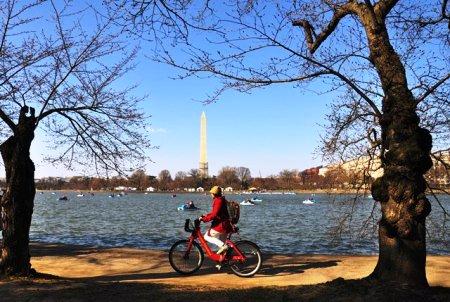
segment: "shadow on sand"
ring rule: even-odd
[[[296,263],[288,262],[279,262],[275,264],[271,260],[275,255],[268,254],[263,256],[263,263],[258,273],[258,277],[268,277],[276,275],[282,275],[299,274],[304,272],[309,269],[324,268],[338,265],[341,260],[316,261],[312,261]],[[47,243],[32,243],[31,248],[32,256],[36,257],[51,256],[79,256],[91,254],[109,248],[101,248],[85,246],[53,244]],[[138,270],[130,271],[125,274],[119,275],[97,276],[98,277],[79,278],[76,280],[110,281],[131,281],[157,279],[181,277],[181,275],[173,271],[163,273],[147,272],[155,267],[145,267]],[[207,275],[217,273],[217,269],[215,268],[215,264],[205,257],[204,263],[201,269],[194,274],[197,275]],[[232,274],[231,270],[224,265],[221,272]],[[167,260],[164,255],[160,260],[163,262]],[[97,260],[95,259],[88,259],[89,263]]]
[[[181,277],[174,272],[160,273],[148,273],[148,267],[121,275],[114,275],[85,278],[60,278],[48,275],[41,275],[37,278],[29,279],[4,280],[0,285],[0,300],[5,302],[14,301],[92,301],[105,302],[128,301],[170,301],[221,302],[248,301],[255,302],[262,301],[266,302],[277,301],[390,301],[450,301],[450,288],[440,287],[434,287],[423,289],[406,287],[396,284],[378,284],[365,279],[357,280],[346,280],[339,278],[329,282],[313,285],[291,286],[280,287],[274,286],[243,289],[237,284],[236,289],[218,289],[210,287],[206,288],[201,284],[194,284],[190,286],[168,285],[152,283],[152,279]],[[261,270],[261,274],[257,278],[278,274],[297,274],[309,269],[330,267],[338,264],[338,260],[307,262],[294,264],[284,263],[280,266],[270,265],[272,256],[268,255],[265,260],[267,264]],[[56,255],[60,256],[64,255],[73,256],[87,254],[99,249],[90,247],[72,246],[62,250],[60,245],[40,244],[31,248],[34,256]],[[217,273],[211,262],[207,263],[197,274],[204,275]]]
[[[108,249],[109,248],[87,246],[79,245],[69,245],[58,243],[41,243],[31,242],[30,245],[31,256],[34,257],[57,256],[78,256],[97,252],[99,251]]]
[[[348,280],[338,279],[325,283],[313,285],[281,287],[260,287],[248,289],[233,289],[219,290],[211,288],[202,288],[200,284],[189,287],[177,287],[151,283],[125,282],[91,280],[35,279],[33,280],[21,280],[11,281],[0,285],[0,296],[4,302],[13,301],[17,302],[28,301],[90,301],[105,302],[128,301],[176,302],[180,301],[212,302],[223,302],[246,301],[256,302],[261,301],[267,302],[272,301],[369,301],[449,301],[450,295],[450,288],[434,287],[422,290],[387,284],[377,285],[365,280]]]
[[[284,275],[291,274],[297,274],[302,273],[309,269],[324,268],[335,266],[337,266],[341,260],[314,261],[295,263],[290,262],[292,261],[273,264],[270,262],[275,255],[268,254],[270,255],[264,255],[264,261],[262,266],[258,274],[266,276],[271,276],[280,274]]]

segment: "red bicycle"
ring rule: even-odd
[[[256,274],[260,268],[262,263],[262,257],[259,247],[253,242],[246,240],[242,240],[235,242],[231,241],[231,235],[238,232],[237,226],[234,232],[229,234],[226,243],[230,248],[225,253],[220,255],[213,252],[206,242],[200,229],[200,221],[196,219],[193,226],[189,219],[186,219],[184,230],[191,233],[190,237],[186,240],[179,240],[173,244],[169,252],[169,261],[173,269],[179,273],[187,275],[195,273],[201,267],[204,260],[204,250],[208,258],[222,266],[225,265],[230,267],[234,274],[241,277],[250,277]]]

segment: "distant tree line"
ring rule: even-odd
[[[181,191],[191,188],[195,189],[201,187],[206,189],[218,184],[225,188],[230,187],[234,190],[247,190],[253,187],[259,190],[307,190],[320,189],[324,190],[331,189],[361,189],[363,182],[362,171],[349,171],[340,167],[328,168],[325,173],[319,174],[320,167],[313,168],[301,171],[294,169],[284,169],[277,174],[264,177],[252,177],[250,169],[245,167],[232,167],[226,166],[219,170],[217,176],[203,178],[198,169],[192,169],[188,171],[179,171],[173,177],[169,170],[162,170],[157,176],[149,175],[143,170],[137,170],[127,177],[123,176],[115,176],[110,178],[79,176],[75,176],[68,178],[48,177],[37,180],[36,185],[38,190],[113,190],[117,187],[125,187],[136,188],[139,192],[151,187],[160,192]],[[449,178],[444,168],[437,164],[426,176],[429,182],[444,189],[449,187]],[[367,175],[364,184],[371,183],[372,178]]]

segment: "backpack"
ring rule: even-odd
[[[233,224],[237,224],[239,220],[240,216],[240,206],[238,202],[234,201],[227,201],[227,208],[229,216],[230,222]]]

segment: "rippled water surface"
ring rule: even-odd
[[[107,193],[97,193],[93,196],[77,197],[75,192],[59,192],[54,195],[46,192],[36,195],[35,208],[30,234],[31,240],[37,241],[102,246],[128,246],[145,248],[168,249],[174,241],[188,236],[183,227],[185,218],[193,219],[210,210],[211,197],[198,194],[179,194],[174,198],[169,194],[129,194],[121,197],[109,198]],[[298,194],[296,195],[259,195],[263,200],[260,204],[253,206],[241,206],[241,218],[239,224],[241,237],[257,242],[265,252],[288,253],[353,254],[373,254],[378,252],[376,224],[379,214],[379,208],[375,205],[374,216],[369,215],[374,207],[374,200],[367,198],[356,204],[352,202],[350,195],[338,195],[316,194],[314,205],[306,205],[301,202],[310,195]],[[450,236],[447,229],[443,228],[442,212],[436,202],[432,202],[433,211],[428,221],[428,252],[434,254],[450,254],[449,246]],[[202,210],[193,212],[177,211],[177,206],[191,199]],[[241,201],[252,196],[246,195],[226,195],[227,200]],[[441,204],[450,212],[450,201],[447,196]],[[68,195],[69,201],[57,201],[59,195]]]

